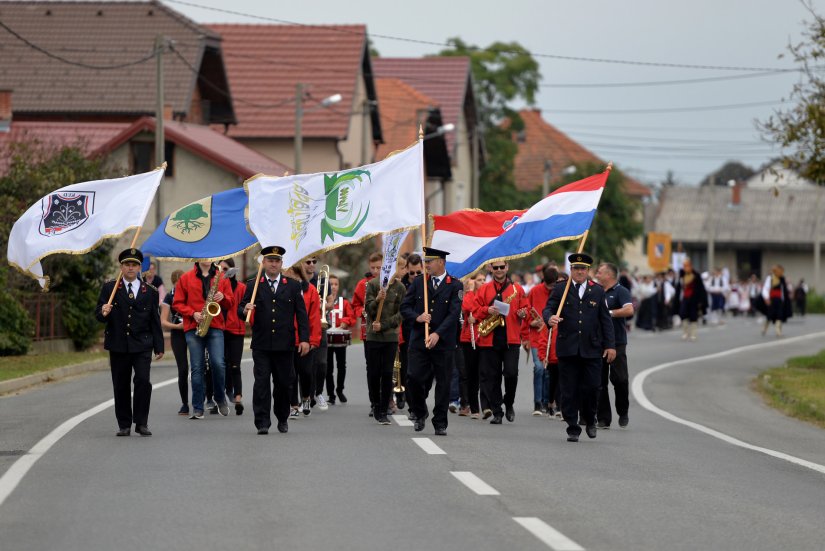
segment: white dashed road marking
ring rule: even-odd
[[[408,419],[406,415],[395,414],[391,416],[395,422],[400,426],[408,427],[410,426],[414,426],[414,423]]]
[[[513,517],[515,521],[529,531],[541,541],[556,551],[584,551],[584,548],[540,519],[533,517]]]
[[[433,455],[446,455],[446,452],[439,447],[429,438],[424,437],[422,438],[412,438],[412,440],[428,454]]]
[[[451,474],[478,495],[500,495],[500,493],[473,473],[464,471],[451,471]]]

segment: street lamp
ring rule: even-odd
[[[304,98],[304,83],[297,83],[296,88],[296,98],[295,129],[294,146],[295,154],[294,169],[296,174],[300,174],[302,170],[301,166],[302,156],[302,120],[304,112],[303,104]],[[336,93],[321,100],[319,106],[326,107],[338,103],[342,100],[341,94]]]
[[[447,133],[455,131],[455,125],[452,123],[448,123],[438,127],[435,131],[422,137],[424,140],[436,137],[442,136]]]

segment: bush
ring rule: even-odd
[[[22,355],[28,352],[33,336],[34,324],[27,312],[15,299],[12,294],[0,288],[0,319],[4,320],[0,330],[0,356]]]
[[[812,290],[812,291],[807,294],[806,301],[806,312],[812,314],[820,314],[825,313],[825,296],[817,293]]]

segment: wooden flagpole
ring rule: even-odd
[[[420,228],[421,232],[422,252],[423,253],[423,249],[426,245],[426,173],[425,169],[422,173],[422,182],[423,192],[422,194],[424,202],[423,208],[424,214],[424,219]],[[424,314],[428,314],[428,274],[426,266],[426,261],[422,259],[424,261],[423,280],[424,306]],[[423,141],[424,137],[423,130],[423,126],[419,124],[419,142],[422,143],[422,167],[423,165]],[[429,322],[425,322],[425,346],[426,348],[426,343],[429,339]]]
[[[112,304],[119,283],[122,278],[122,271],[118,273],[112,292],[107,303],[108,305]],[[142,227],[138,227],[131,243],[130,248],[135,248],[137,240],[140,234]]]
[[[254,285],[250,303],[254,306],[256,296],[258,288],[261,278],[263,267],[263,257],[260,263],[259,262],[259,267]],[[249,324],[253,310],[254,309],[250,309],[247,313],[245,320],[245,323]]]

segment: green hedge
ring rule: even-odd
[[[0,288],[0,319],[4,320],[0,328],[0,356],[21,355],[27,353],[32,341],[34,325],[27,312],[8,291]]]

